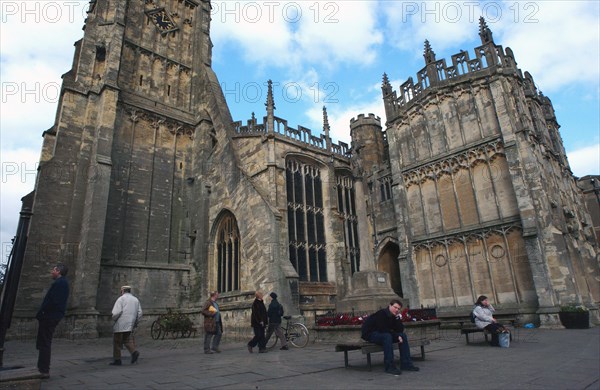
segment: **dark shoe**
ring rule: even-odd
[[[401,375],[402,372],[396,368],[394,367],[393,367],[385,370],[386,373],[391,374],[395,376]]]
[[[49,372],[41,372],[40,370],[39,378],[42,379],[49,379],[50,377],[50,376]]]
[[[259,353],[267,353],[267,350],[265,349],[261,349],[263,350],[259,350]]]
[[[279,349],[281,350],[289,350],[289,347],[288,346],[284,346]]]
[[[210,350],[208,350],[203,352],[206,354],[213,354],[214,352]]]
[[[131,364],[135,364],[137,361],[139,357],[139,353],[138,351],[134,351],[131,357]]]
[[[217,353],[221,353],[221,350],[219,349],[213,349],[212,352]]]
[[[413,365],[405,367],[402,367],[402,370],[409,371],[417,371],[421,370],[417,367]]]
[[[253,353],[253,348],[249,345],[247,345],[247,348],[249,353]]]
[[[118,360],[114,360],[113,362],[109,363],[109,365],[120,366],[122,365],[122,363],[120,359]]]

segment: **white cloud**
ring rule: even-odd
[[[470,41],[477,37],[477,23],[482,12],[478,2],[437,1],[433,2],[393,1],[391,2],[383,2],[384,12],[386,16],[386,27],[388,43],[402,50],[406,50],[412,53],[413,58],[422,58],[424,40],[429,40],[433,49],[438,55],[438,59],[442,59],[443,52],[449,48],[455,48],[465,42]]]
[[[83,36],[82,26],[87,6],[87,2],[54,2],[32,1],[30,2],[3,2],[2,7],[0,30],[1,60],[0,75],[2,92],[0,103],[0,131],[2,142],[2,152],[36,143],[41,144],[41,133],[53,125],[61,82],[60,76],[70,69],[74,52],[73,47],[65,46],[65,42],[73,43]]]
[[[419,2],[407,1],[382,3],[386,9],[387,40],[399,49],[410,52],[413,59],[422,58],[424,40],[428,38],[438,59],[448,59],[460,49],[472,50],[472,43],[479,44],[478,19],[483,15],[494,36],[495,43],[512,48],[520,68],[531,73],[539,87],[546,92],[556,91],[575,82],[585,86],[591,84],[597,91],[599,80],[600,58],[600,3],[595,1],[563,1],[517,2],[511,0],[498,2],[461,2],[449,1]]]
[[[246,62],[264,64],[273,64],[290,65],[293,61],[288,55],[292,48],[292,34],[290,27],[282,16],[280,7],[274,7],[273,2],[237,1],[223,1],[219,2],[212,2],[212,9],[211,38],[216,44],[217,54],[223,50],[226,44],[231,43],[238,45]]]
[[[23,65],[27,65],[33,62],[40,62],[52,64],[61,63],[65,58],[72,59],[73,51],[66,48],[64,42],[69,40],[73,42],[83,36],[82,26],[86,15],[87,2],[67,1],[69,2],[26,1],[28,2],[2,2],[0,17],[0,27],[3,32],[0,36],[0,42],[2,49],[2,61],[19,61]]]
[[[574,175],[578,177],[582,177],[588,175],[600,175],[600,144],[597,144],[575,150],[567,153],[569,164]]]
[[[300,54],[305,61],[312,63],[320,63],[327,66],[333,66],[341,61],[358,64],[371,64],[377,56],[375,48],[383,42],[383,34],[377,29],[377,10],[376,3],[369,1],[345,1],[341,2],[319,1],[311,2],[310,6],[304,8],[312,12],[307,12],[309,16],[301,19],[294,37],[299,46]]]
[[[502,43],[513,48],[519,68],[530,72],[539,88],[546,92],[557,91],[574,82],[591,85],[597,91],[600,80],[599,74],[600,66],[600,3],[593,1],[544,1],[529,4],[535,4],[535,8],[528,9],[529,14],[522,11],[519,24],[506,20],[502,25]],[[527,15],[529,23],[524,21]]]
[[[319,65],[325,67],[336,67],[341,61],[357,64],[368,64],[376,59],[376,46],[382,43],[383,35],[378,31],[376,9],[371,1],[346,1],[340,2],[322,1],[300,2],[268,2],[242,1],[240,2],[213,2],[213,17],[211,33],[212,39],[217,45],[217,54],[223,51],[225,43],[239,46],[246,62],[283,68],[291,67],[290,71],[301,73],[305,66]]]
[[[39,148],[21,148],[9,151],[3,150],[1,157],[1,176],[0,189],[1,193],[0,202],[0,240],[2,255],[3,261],[8,253],[4,253],[15,234],[21,206],[21,198],[33,190],[37,171],[37,166],[40,154]]]

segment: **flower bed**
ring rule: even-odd
[[[316,317],[315,322],[317,326],[331,326],[354,325],[362,325],[363,321],[372,313],[363,313],[359,314],[353,313],[328,313]],[[437,318],[435,308],[418,309],[412,309],[404,308],[400,315],[403,322],[412,322],[432,320],[436,320]]]

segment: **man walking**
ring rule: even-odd
[[[109,364],[119,366],[122,364],[121,357],[121,349],[124,344],[131,355],[131,364],[135,364],[139,357],[139,353],[136,349],[135,342],[132,333],[142,316],[142,309],[138,299],[132,295],[130,286],[121,286],[121,295],[116,301],[112,310],[112,318],[115,322],[113,326],[113,361]]]
[[[255,336],[247,343],[248,352],[253,353],[253,347],[258,345],[259,349],[259,353],[267,353],[265,334],[265,328],[268,320],[266,308],[263,301],[263,292],[259,290],[255,292],[255,299],[252,305],[251,314],[251,325]]]
[[[36,343],[36,347],[39,351],[37,366],[43,380],[49,378],[49,372],[51,356],[51,347],[53,335],[57,325],[65,315],[67,301],[69,293],[69,285],[66,277],[68,270],[67,266],[63,264],[58,264],[51,269],[51,276],[54,280],[45,296],[41,306],[36,316],[39,323]]]
[[[285,337],[281,326],[282,318],[284,311],[283,306],[278,302],[277,298],[277,294],[275,292],[271,292],[269,296],[271,297],[271,301],[268,308],[267,313],[269,322],[267,332],[265,339],[267,344],[274,331],[277,336],[281,342],[281,350],[288,350],[287,341]]]

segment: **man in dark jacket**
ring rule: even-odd
[[[51,275],[54,280],[48,291],[36,316],[39,322],[36,347],[39,351],[38,361],[37,366],[42,378],[49,378],[49,373],[51,354],[51,345],[54,332],[59,322],[65,315],[67,301],[69,293],[69,285],[66,276],[68,269],[64,264],[59,264],[51,269]]]
[[[249,352],[252,353],[255,346],[258,345],[259,349],[259,353],[263,353],[267,352],[266,348],[265,329],[268,320],[267,315],[267,311],[263,301],[263,293],[260,291],[255,291],[255,299],[252,306],[251,317],[251,323],[254,333],[254,337],[250,341],[247,346]]]
[[[399,316],[402,306],[399,300],[394,299],[390,303],[388,308],[382,309],[371,315],[366,319],[363,327],[362,338],[368,341],[383,346],[384,350],[384,358],[385,372],[395,375],[400,375],[401,371],[395,366],[394,359],[394,344],[399,342],[401,369],[409,371],[419,371],[418,367],[414,366],[412,362],[408,340],[404,330],[404,326]]]
[[[285,337],[281,326],[282,318],[284,311],[283,306],[278,302],[277,295],[274,291],[270,293],[271,300],[267,312],[269,322],[266,336],[265,341],[267,344],[274,331],[277,336],[281,342],[281,350],[288,350],[287,341]]]

